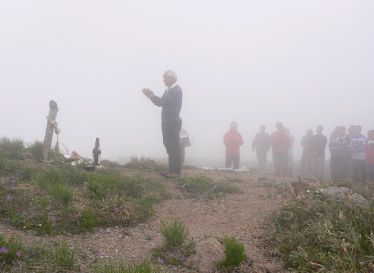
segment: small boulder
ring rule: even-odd
[[[364,197],[361,195],[357,193],[353,193],[350,197],[352,201],[356,203],[357,204],[364,205],[364,206],[368,204],[368,200]]]
[[[342,201],[348,199],[349,197],[352,193],[351,189],[344,187],[329,187],[320,191],[325,196],[331,199],[338,201]]]
[[[222,260],[223,260],[225,256],[224,252],[224,248],[216,238],[211,237],[196,243],[196,254],[189,258],[188,264],[192,267],[198,269],[198,272],[207,273],[216,272],[216,264]]]
[[[349,200],[356,204],[362,205],[366,205],[369,201],[361,195],[357,193],[352,193],[354,192],[350,189],[346,187],[330,187],[322,190],[321,189],[321,193],[325,196],[333,200],[338,201],[344,201]]]

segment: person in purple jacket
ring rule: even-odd
[[[366,178],[367,173],[366,168],[366,156],[365,152],[366,138],[362,133],[362,127],[360,126],[355,126],[355,129],[352,135],[351,141],[352,147],[352,175],[353,181],[357,182],[366,183]]]

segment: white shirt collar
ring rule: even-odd
[[[168,91],[176,86],[177,86],[178,83],[176,81],[173,85],[167,88]]]

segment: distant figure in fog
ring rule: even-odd
[[[181,176],[182,163],[181,165],[181,153],[179,141],[182,122],[180,117],[180,113],[182,106],[182,89],[177,83],[177,74],[173,71],[169,70],[164,73],[163,80],[167,88],[163,95],[160,97],[156,96],[150,89],[146,88],[143,89],[143,93],[157,106],[162,107],[162,120],[161,127],[162,125],[163,142],[169,158],[169,164],[168,173],[162,174],[168,177],[172,178]]]
[[[266,172],[267,156],[267,154],[271,146],[271,140],[269,135],[266,131],[266,129],[265,125],[261,125],[260,128],[260,132],[257,133],[252,144],[252,148],[255,153],[256,151],[256,156],[257,158],[259,171],[263,173]]]
[[[285,128],[285,131],[289,138],[290,142],[290,146],[288,154],[288,174],[289,176],[293,176],[294,163],[293,148],[295,141],[295,140],[294,136],[293,136],[288,128]]]
[[[323,132],[323,127],[321,126],[317,126],[316,133],[316,134],[312,136],[310,145],[312,160],[311,158],[312,164],[312,172],[313,176],[317,178],[321,181],[324,179],[325,156],[325,151],[327,143],[327,137],[322,134]]]
[[[302,152],[302,156],[300,162],[300,173],[303,174],[311,174],[312,166],[312,160],[311,143],[313,136],[313,132],[310,128],[303,137],[301,141]]]
[[[365,148],[367,164],[368,176],[368,181],[372,183],[374,183],[374,130],[369,130],[367,140]]]
[[[349,163],[351,159],[351,141],[350,137],[346,133],[346,127],[337,127],[331,136],[329,145],[331,156],[330,163],[331,175],[334,182],[344,181],[348,179],[348,171]]]
[[[352,153],[352,175],[353,181],[364,183],[366,182],[366,175],[367,177],[366,168],[366,156],[365,152],[366,138],[362,133],[362,127],[360,126],[355,126],[354,132],[353,133],[351,137]]]
[[[271,142],[273,158],[273,162],[276,175],[281,176],[288,176],[288,161],[289,151],[291,147],[291,142],[290,138],[281,122],[277,122],[276,125],[276,130],[271,136]]]
[[[226,147],[226,159],[225,164],[226,168],[231,168],[233,165],[233,169],[239,169],[240,161],[240,147],[243,143],[242,135],[238,132],[237,128],[238,126],[237,122],[233,121],[230,126],[230,127],[229,131],[225,133],[224,140],[224,144]]]
[[[185,159],[185,151],[186,147],[192,146],[191,145],[191,144],[189,136],[187,131],[183,128],[182,128],[180,132],[180,140],[181,158],[181,165],[183,166]]]
[[[353,170],[352,161],[352,157],[351,157],[348,162],[347,175],[347,177],[353,179]],[[350,125],[347,130],[347,134],[350,139],[351,139],[355,132],[356,128],[356,126],[354,125]]]

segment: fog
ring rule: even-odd
[[[0,89],[1,99],[0,136],[21,138],[28,142],[44,137],[49,99],[56,100],[60,109],[57,119],[61,128],[60,143],[85,156],[90,156],[96,137],[100,137],[103,157],[118,161],[134,155],[161,158],[167,157],[162,142],[160,123],[160,108],[154,106],[140,91],[147,86],[160,96],[165,89],[162,80],[162,73],[169,68],[175,70],[184,93],[182,114],[183,126],[190,134],[192,145],[187,151],[187,161],[224,160],[223,136],[232,120],[236,120],[245,142],[242,148],[242,159],[246,161],[254,158],[251,148],[251,142],[260,124],[266,124],[271,133],[276,121],[282,121],[295,137],[297,149],[302,136],[306,130],[322,123],[328,136],[336,125],[362,124],[365,132],[374,128],[373,102],[374,98],[374,1],[314,0],[232,1],[208,0],[202,1],[148,0],[128,1],[66,0],[62,1],[14,0],[0,2]]]

